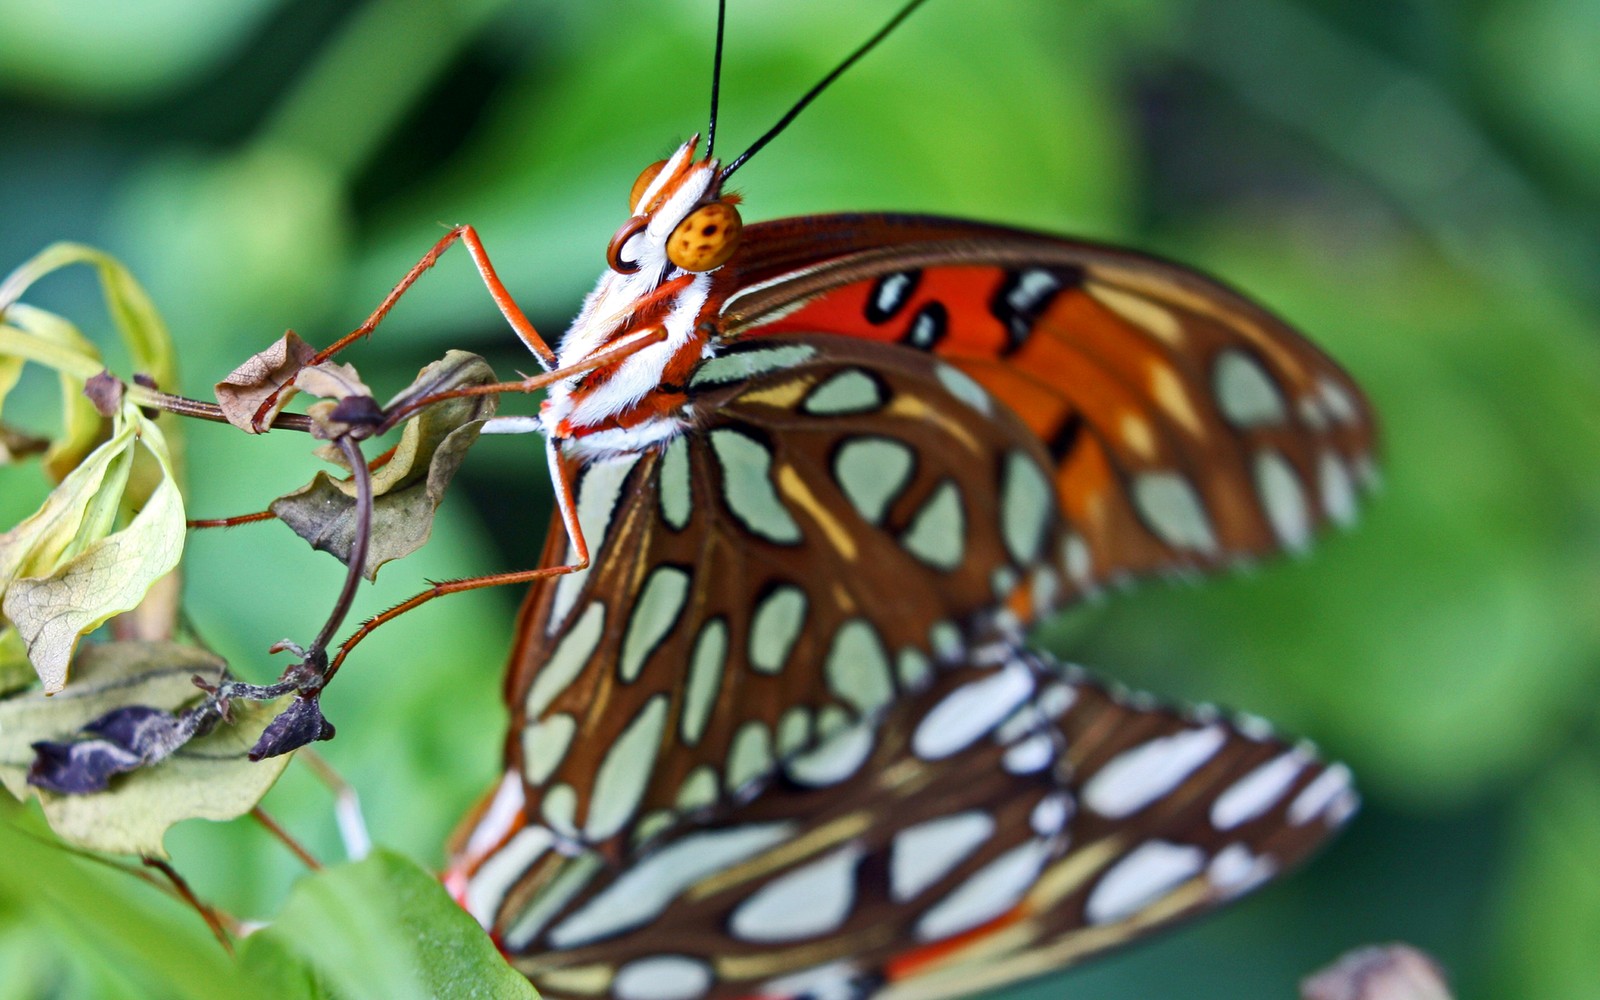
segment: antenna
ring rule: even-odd
[[[855,63],[879,43],[926,0],[910,0],[880,29],[801,97],[772,127],[731,163],[719,173],[719,181],[724,180],[740,167],[781,132],[822,92]],[[719,20],[719,53],[720,49],[720,24]]]
[[[718,114],[725,20],[726,12],[726,0],[718,0],[718,11],[711,92],[709,122],[707,130],[707,143],[705,157],[709,160],[713,154]]]

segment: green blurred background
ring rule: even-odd
[[[1051,648],[1139,687],[1258,711],[1353,765],[1367,802],[1351,831],[1304,872],[1218,917],[1008,996],[1023,998],[1290,998],[1297,978],[1357,943],[1404,938],[1442,958],[1464,998],[1600,996],[1600,340],[1600,5],[1593,0],[1475,2],[1284,0],[934,0],[739,175],[750,219],[858,209],[927,210],[1131,244],[1224,276],[1307,329],[1369,387],[1384,422],[1386,487],[1359,528],[1300,559],[1199,588],[1152,587],[1072,615],[1040,636]],[[515,297],[547,336],[560,332],[595,276],[637,170],[704,125],[711,0],[386,0],[350,5],[300,0],[0,0],[0,271],[63,237],[107,247],[132,266],[172,325],[190,395],[290,326],[319,345],[354,326],[450,222],[475,223]],[[368,641],[324,702],[341,735],[324,752],[360,790],[376,838],[433,865],[456,817],[495,776],[503,721],[498,684],[517,594],[486,592],[433,605]],[[115,873],[56,871],[49,856],[0,859],[0,998],[206,995],[164,978],[186,950],[213,948],[197,919]],[[338,587],[340,569],[271,523],[191,537],[188,600],[203,634],[251,678],[277,674],[263,649],[288,633],[305,638]],[[550,500],[535,442],[494,437],[476,448],[425,552],[388,569],[359,607],[369,613],[437,578],[528,566],[536,558]],[[731,3],[721,148],[736,151],[897,6],[898,1]],[[456,250],[351,359],[383,396],[449,345],[484,352],[503,375],[531,367]],[[193,516],[245,513],[309,477],[305,440],[198,426],[188,438]],[[298,869],[288,854],[249,822],[179,826],[168,846],[201,893],[244,916],[273,913]],[[325,856],[338,856],[327,796],[295,767],[266,806]],[[106,332],[89,276],[55,277],[28,298]],[[32,468],[0,471],[0,511],[8,525],[36,502],[44,485]]]

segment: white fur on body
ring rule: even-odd
[[[700,203],[715,178],[715,165],[705,163],[693,166],[668,199],[651,216],[649,223],[622,248],[621,258],[637,262],[639,270],[627,275],[607,269],[562,339],[558,355],[558,367],[570,367],[613,345],[632,315],[634,305],[681,272],[667,257],[667,243],[674,230]],[[664,341],[639,349],[620,364],[611,376],[579,397],[574,395],[576,378],[553,384],[539,418],[548,437],[562,438],[561,425],[574,430],[601,426],[634,407],[661,383],[667,365],[691,339],[711,285],[710,273],[702,273],[672,299],[670,310],[662,325],[668,335]],[[568,439],[567,446],[583,454],[598,455],[637,450],[669,440],[682,429],[681,421],[671,417],[651,419],[629,428],[608,428]],[[636,211],[648,204],[694,152],[694,138],[680,147],[641,196]],[[715,352],[709,341],[703,351],[707,358]]]

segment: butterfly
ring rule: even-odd
[[[1250,718],[1170,710],[1026,648],[1025,628],[1057,610],[1140,578],[1202,575],[1304,548],[1329,524],[1348,524],[1374,478],[1374,417],[1356,384],[1302,335],[1246,298],[1189,269],[1125,250],[936,216],[818,215],[744,226],[728,177],[921,2],[914,0],[736,160],[724,165],[694,137],[637,177],[604,274],[554,352],[511,302],[470,227],[452,232],[400,285],[374,318],[456,237],[463,239],[506,317],[548,370],[539,418],[558,499],[541,569],[493,579],[535,580],[518,621],[506,692],[511,718],[504,778],[457,833],[445,882],[546,996],[644,1000],[958,996],[1069,964],[1248,891],[1304,858],[1355,810],[1349,774]]]

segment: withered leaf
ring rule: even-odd
[[[27,334],[40,339],[76,361],[71,370],[64,366],[57,370],[61,404],[60,431],[43,458],[44,469],[53,481],[60,482],[107,437],[108,424],[82,392],[87,370],[104,368],[97,348],[72,323],[50,312],[18,302],[7,308],[5,319]]]
[[[69,475],[34,515],[0,538],[0,609],[22,637],[30,659],[48,691],[59,691],[66,682],[68,665],[79,639],[113,616],[134,609],[153,585],[176,566],[184,543],[184,511],[163,434],[157,426],[129,406],[122,428]],[[138,513],[121,530],[112,530],[138,444],[153,458],[163,474]]]
[[[372,396],[371,390],[361,381],[357,370],[351,365],[332,361],[302,368],[296,375],[294,381],[295,387],[301,391],[323,399],[341,400],[353,396]]]
[[[32,744],[36,756],[27,778],[29,785],[61,794],[87,794],[105,790],[113,776],[161,762],[195,737],[209,732],[222,715],[214,702],[206,702],[177,714],[146,705],[125,705],[83,725],[83,732],[97,737],[66,742],[40,741]]]
[[[89,794],[106,790],[113,776],[135,770],[145,762],[141,755],[107,740],[81,740],[61,743],[42,740],[31,745],[36,755],[28,773],[28,784],[63,795]]]
[[[321,713],[318,696],[298,697],[273,719],[249,753],[249,758],[254,761],[286,754],[316,741],[333,739],[336,730]]]
[[[108,746],[136,754],[172,737],[156,713],[176,716],[205,697],[191,680],[197,674],[212,685],[221,680],[223,663],[208,652],[174,643],[121,642],[86,645],[73,662],[73,685],[51,698],[37,690],[0,700],[0,781],[18,799],[36,795],[52,828],[67,841],[92,850],[163,856],[162,839],[169,826],[186,818],[231,819],[250,810],[278,778],[289,760],[287,756],[252,764],[246,755],[272,718],[288,706],[289,697],[266,703],[234,702],[230,722],[188,741],[158,763],[110,778],[108,790],[91,794],[60,795],[28,785],[26,776],[35,759],[32,743],[74,744],[91,723],[101,726],[94,749],[79,752],[114,757]]]
[[[84,387],[84,394],[100,416],[108,418],[115,416],[120,409],[125,391],[125,384],[118,378],[106,370],[86,380]]]
[[[364,573],[370,580],[384,563],[408,555],[427,541],[436,510],[452,477],[477,437],[482,424],[496,410],[493,396],[475,396],[444,400],[425,408],[407,422],[390,461],[372,474],[374,505],[371,539]],[[307,487],[273,501],[269,509],[309,544],[347,563],[355,536],[355,490],[352,481],[319,473]],[[454,388],[495,382],[493,370],[478,355],[452,350],[446,357],[424,368],[413,385],[393,399],[387,408]]]
[[[295,387],[321,399],[307,409],[307,415],[312,421],[312,436],[322,440],[330,440],[350,433],[359,439],[369,436],[384,419],[383,412],[353,366],[328,362],[306,368],[296,376]]]
[[[290,384],[315,355],[317,351],[290,330],[266,349],[250,357],[214,387],[215,395],[224,414],[230,423],[248,433],[261,433],[295,393]],[[255,421],[255,414],[268,397],[283,388],[271,409],[265,414],[259,427]]]

